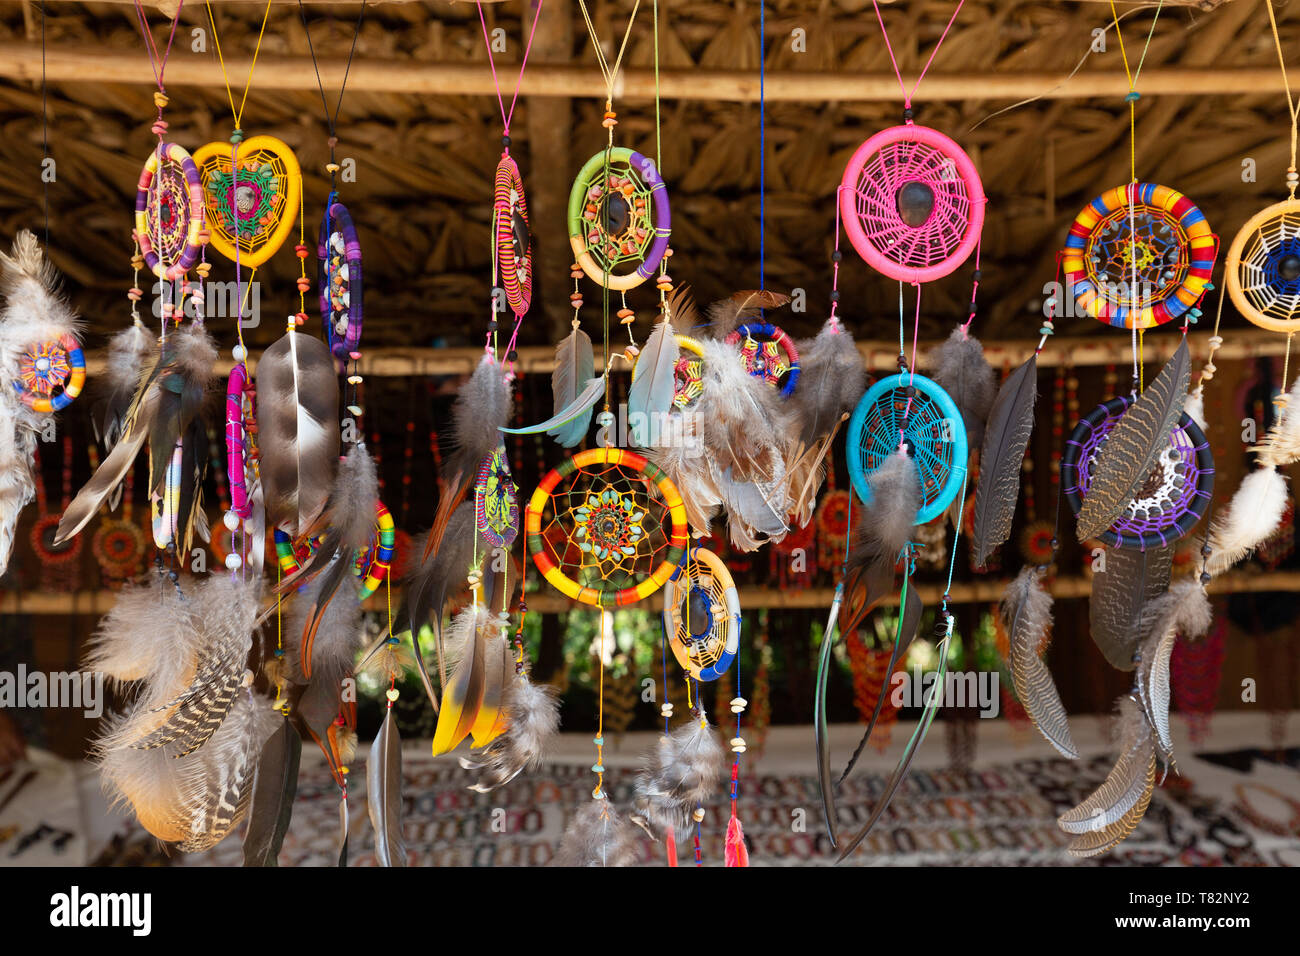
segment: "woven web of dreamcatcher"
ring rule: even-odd
[[[283,215],[288,198],[282,184],[288,184],[291,174],[282,157],[272,151],[259,149],[238,159],[238,182],[233,184],[231,171],[216,157],[204,164],[201,172],[205,193],[216,220],[232,241],[237,241],[243,252],[254,252],[268,243],[275,233],[277,224]],[[250,199],[247,207],[240,207],[240,194]]]
[[[552,491],[540,516],[544,551],[565,576],[585,587],[607,592],[633,587],[646,579],[670,557],[671,513],[658,494],[653,483],[635,466],[613,463],[598,463],[578,467]]]
[[[922,484],[922,507],[918,515],[918,523],[934,518],[935,505],[945,497],[950,500],[956,487],[950,489],[959,463],[954,461],[954,431],[963,428],[962,419],[947,415],[938,401],[926,391],[921,376],[916,376],[915,396],[909,401],[904,387],[889,388],[878,393],[866,407],[860,433],[851,428],[848,454],[854,456],[863,476],[869,476],[891,455],[898,451],[901,433],[906,439],[909,454],[915,463]],[[859,485],[855,475],[855,485],[864,498],[865,482]],[[855,412],[853,425],[857,424],[858,416]]]
[[[1165,210],[1139,202],[1134,205],[1131,220],[1129,206],[1123,205],[1098,222],[1090,235],[1085,252],[1089,278],[1096,284],[1099,294],[1115,305],[1131,306],[1135,265],[1139,302],[1145,305],[1166,300],[1185,281],[1189,266],[1189,240],[1178,221]]]
[[[164,156],[149,188],[146,209],[146,220],[154,249],[162,262],[170,264],[178,260],[187,247],[190,218],[190,198],[189,189],[183,165]]]
[[[1121,515],[1101,537],[1103,543],[1116,547],[1139,547],[1162,546],[1183,537],[1199,521],[1208,507],[1213,486],[1214,468],[1208,441],[1199,427],[1185,413],[1143,484]],[[1096,457],[1102,445],[1131,402],[1129,397],[1119,397],[1101,405],[1079,422],[1069,439],[1062,460],[1062,478],[1067,499],[1076,513],[1087,496]]]
[[[1300,257],[1300,213],[1282,213],[1269,220],[1252,234],[1241,253],[1238,273],[1241,289],[1250,304],[1265,317],[1288,322],[1300,318],[1300,275],[1287,279],[1281,272],[1283,262],[1289,258]]]
[[[652,189],[630,162],[611,158],[607,170],[603,163],[597,165],[593,174],[580,184],[587,204],[582,216],[586,248],[597,268],[612,275],[620,265],[644,262],[655,237]]]
[[[855,209],[866,236],[883,255],[902,265],[917,268],[929,267],[948,259],[962,242],[970,225],[971,206],[966,185],[951,157],[930,144],[902,139],[882,147],[865,162],[854,185]],[[907,184],[916,182],[927,185],[933,194],[933,209],[927,221],[919,227],[910,226],[901,219],[897,203],[899,193]]]

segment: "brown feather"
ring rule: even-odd
[[[1037,393],[1036,353],[1009,375],[998,392],[989,415],[980,456],[980,473],[975,495],[974,528],[972,546],[975,566],[982,567],[995,549],[1009,538],[1019,492],[1020,476],[1026,447],[1033,429],[1035,404]]]

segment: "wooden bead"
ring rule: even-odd
[[[300,292],[307,292],[310,288],[310,281],[306,276],[302,276],[297,279],[296,283],[297,287]]]
[[[326,169],[328,173],[334,174],[338,173],[341,168],[338,163],[331,162],[326,164]]]
[[[169,100],[166,94],[161,91],[155,91],[153,94],[153,98],[156,108],[163,109],[168,105]]]
[[[305,245],[299,244],[295,246],[295,255],[301,260],[306,260],[308,253],[308,249]]]
[[[196,267],[196,272],[201,278],[205,278],[210,274],[211,268],[211,263],[203,262]]]
[[[136,254],[131,257],[131,264],[134,270],[138,270],[143,268],[145,264],[143,256],[139,254]]]

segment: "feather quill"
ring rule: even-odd
[[[595,366],[591,338],[575,323],[569,335],[556,346],[555,365],[552,375],[552,388],[555,414],[559,415],[575,403],[579,396],[581,387],[595,379]],[[578,414],[566,422],[547,431],[562,447],[573,448],[581,444],[587,434],[590,423],[590,406],[586,412]]]
[[[526,673],[519,673],[507,685],[502,707],[508,723],[506,731],[481,751],[474,751],[459,760],[460,766],[477,776],[469,789],[482,793],[490,792],[510,782],[522,772],[539,766],[545,747],[559,727],[559,707],[555,689],[549,685],[532,683]]]
[[[1097,537],[1107,530],[1122,513],[1151,472],[1162,449],[1167,447],[1169,436],[1181,416],[1189,385],[1191,363],[1185,339],[1168,363],[1120,418],[1098,450],[1091,475],[1088,493],[1077,516],[1077,537],[1081,541]]]
[[[713,303],[708,310],[708,334],[718,340],[724,339],[741,324],[757,317],[762,309],[781,307],[789,303],[790,299],[787,295],[764,290],[746,290],[736,292],[726,299]]]
[[[265,350],[257,366],[257,411],[261,457],[261,476],[267,520],[272,527],[285,529],[296,539],[312,528],[325,510],[335,474],[340,443],[338,378],[334,359],[327,345],[319,339],[291,330]]]
[[[375,835],[375,854],[380,866],[399,867],[406,865],[406,850],[401,829],[401,741],[389,703],[379,733],[368,754],[366,794],[368,815]]]
[[[569,824],[550,865],[560,867],[618,867],[631,865],[636,850],[634,838],[629,825],[603,793],[577,811]]]
[[[274,867],[291,819],[298,780],[302,740],[287,718],[282,716],[277,727],[263,746],[253,780],[251,800],[247,815],[248,823],[243,842],[243,865],[247,867],[257,866]]]
[[[1207,559],[1205,570],[1212,575],[1221,574],[1253,553],[1255,549],[1272,535],[1280,524],[1287,502],[1286,480],[1275,468],[1265,467],[1254,470],[1243,478],[1228,507],[1226,515],[1218,516],[1212,523],[1209,538],[1210,554]]]
[[[1070,734],[1067,716],[1049,670],[1039,655],[1039,648],[1048,635],[1052,624],[1052,598],[1041,586],[1041,569],[1029,567],[1024,569],[1008,587],[999,609],[1003,625],[1010,636],[1010,663],[1016,694],[1037,729],[1058,752],[1069,759],[1076,759],[1079,754]]]
[[[843,416],[850,415],[866,390],[866,367],[851,335],[836,318],[830,318],[814,338],[798,343],[801,373],[798,386],[787,401],[786,408],[794,423],[793,436],[799,445],[805,448],[812,447],[837,427]]]
[[[638,355],[626,401],[627,416],[630,439],[637,447],[648,448],[655,442],[659,422],[673,406],[676,366],[680,350],[669,320],[665,317],[657,324]]]
[[[716,731],[703,716],[692,715],[685,724],[658,738],[656,749],[646,756],[634,782],[634,814],[631,820],[657,840],[669,829],[680,831],[688,826],[695,807],[709,800],[717,790],[725,768],[723,747]]]
[[[1009,538],[1019,491],[1020,476],[1026,447],[1033,429],[1037,386],[1036,353],[1009,375],[1000,388],[989,413],[980,456],[980,474],[975,496],[972,545],[975,565],[982,568],[994,550]]]
[[[1154,774],[1155,751],[1151,727],[1138,703],[1130,695],[1119,699],[1119,730],[1118,737],[1119,755],[1114,766],[1103,783],[1078,805],[1058,817],[1058,826],[1067,833],[1080,834],[1105,831],[1125,818],[1141,801]]]
[[[970,448],[980,448],[996,390],[996,377],[994,371],[985,358],[982,346],[978,339],[971,335],[965,325],[958,325],[944,342],[927,356],[931,377],[954,401],[962,415]]]
[[[1173,545],[1141,551],[1115,548],[1106,549],[1104,569],[1094,573],[1089,604],[1090,632],[1093,640],[1110,665],[1124,672],[1135,668],[1135,658],[1143,638],[1143,607],[1167,591],[1172,573]]]

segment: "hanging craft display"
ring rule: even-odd
[[[627,147],[613,147],[594,154],[582,168],[572,184],[568,208],[569,237],[576,261],[588,278],[612,290],[623,291],[637,287],[656,272],[668,248],[671,218],[667,188],[653,161]]]
[[[64,409],[80,394],[85,381],[86,371],[85,357],[79,342],[73,334],[65,333],[56,339],[33,342],[18,352],[17,377],[13,384],[21,401],[36,413],[46,414]]]
[[[374,532],[370,544],[357,551],[353,565],[354,573],[360,582],[359,599],[364,600],[376,592],[388,575],[393,557],[396,537],[395,525],[390,512],[382,503],[376,501]],[[321,544],[321,536],[317,535],[297,543],[282,529],[276,528],[274,532],[275,551],[283,577],[287,579],[298,574],[304,562],[315,553]]]
[[[923,524],[942,514],[961,489],[966,475],[967,448],[965,430],[961,417],[951,398],[931,380],[921,375],[900,374],[879,380],[866,393],[850,418],[846,441],[848,470],[855,490],[866,505],[872,501],[869,478],[904,443],[921,477],[922,501],[915,523]]]
[[[909,122],[881,131],[857,147],[845,170],[839,191],[839,209],[846,233],[858,254],[873,268],[891,278],[910,283],[929,282],[950,274],[964,263],[977,246],[982,230],[986,200],[979,175],[969,157],[952,139],[934,129]]]
[[[1201,430],[1185,412],[1169,435],[1167,447],[1159,453],[1155,466],[1119,519],[1100,535],[1100,540],[1108,546],[1144,549],[1167,545],[1188,533],[1204,515],[1209,505],[1214,481],[1214,464],[1209,442]],[[1104,403],[1080,420],[1067,442],[1061,465],[1065,496],[1074,513],[1078,514],[1087,495],[1092,471],[1098,451],[1133,400],[1125,395]]]
[[[319,258],[319,296],[322,321],[326,330],[331,351],[337,359],[345,360],[359,348],[363,316],[362,259],[360,245],[352,218],[346,207],[332,191],[326,205],[326,210],[321,222],[317,253]]]
[[[767,384],[780,390],[783,397],[789,397],[796,389],[800,376],[799,353],[797,346],[787,333],[770,323],[758,322],[740,325],[726,337],[726,343],[739,348],[742,363],[748,373],[762,378]]]
[[[1201,315],[1198,306],[1210,283],[1218,242],[1201,210],[1180,192],[1162,185],[1136,182],[1110,189],[1080,211],[1069,231],[1061,263],[1078,311],[1118,328],[1150,329],[1186,315],[1193,319]]]
[[[214,142],[199,148],[192,156],[199,171],[206,204],[211,247],[233,262],[237,252],[243,265],[255,268],[273,256],[293,229],[301,201],[301,172],[296,156],[288,145],[274,136],[259,135],[244,139],[237,130],[230,143]]]
[[[474,486],[475,500],[475,521],[478,532],[489,545],[496,548],[509,548],[516,539],[520,525],[520,510],[517,489],[512,476],[504,445],[500,444],[482,463]]]
[[[494,222],[495,260],[508,304],[518,318],[527,312],[531,303],[533,283],[533,255],[529,217],[522,179],[517,163],[506,151],[503,155],[496,169],[494,199]]]
[[[662,471],[639,454],[615,448],[596,448],[576,454],[543,477],[526,508],[524,522],[528,548],[536,567],[554,588],[570,598],[593,606],[612,607],[634,603],[655,592],[676,573],[687,543],[686,515],[678,492]]]
[[[204,188],[198,167],[188,151],[176,143],[160,142],[145,163],[138,182],[135,206],[135,236],[146,265],[155,276],[169,282],[179,279],[197,264],[206,241]]]
[[[684,564],[664,585],[663,623],[673,652],[680,666],[696,681],[714,681],[727,672],[738,653],[742,622],[738,592],[726,564],[714,553],[703,548],[692,548]]]

